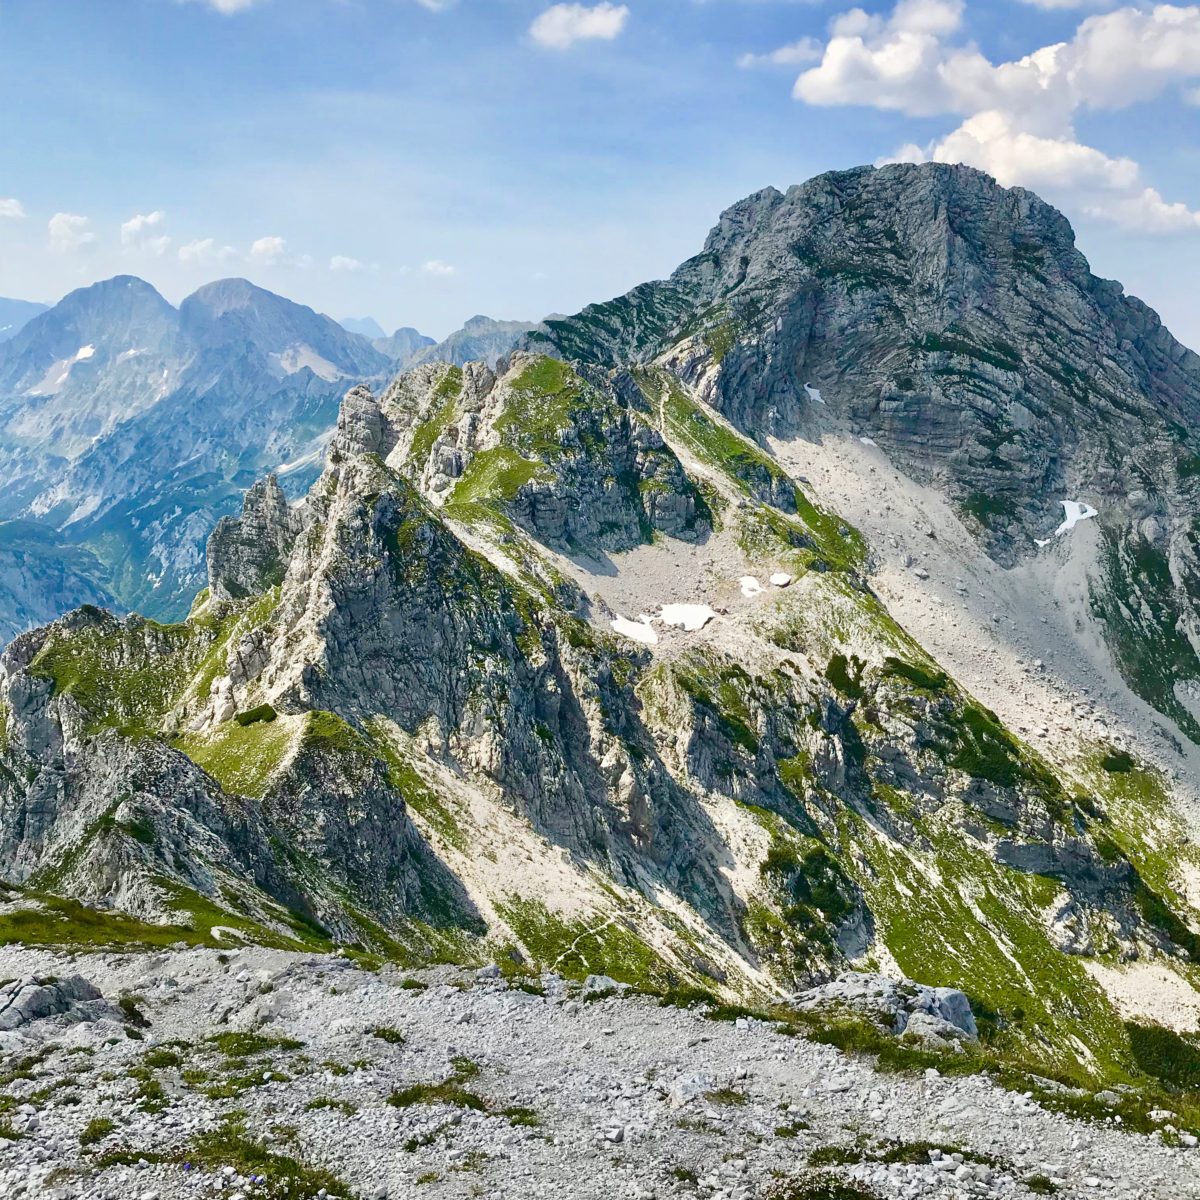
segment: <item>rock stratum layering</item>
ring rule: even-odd
[[[0,937],[33,945],[243,947],[307,957],[339,948],[366,963],[496,965],[484,978],[544,992],[588,977],[759,1027],[773,1022],[895,1069],[981,1075],[1056,1112],[1129,1129],[1191,1180],[1200,1065],[1200,853],[1197,849],[1196,532],[1200,509],[1200,358],[1176,343],[1149,309],[1090,272],[1062,215],[967,168],[900,166],[836,174],[752,197],[725,213],[701,253],[666,280],[540,327],[495,364],[422,364],[381,389],[348,392],[319,477],[297,504],[269,477],[248,491],[241,516],[220,520],[207,543],[208,584],[184,622],[168,625],[91,606],[13,641],[0,662]],[[941,1183],[899,1178],[898,1190],[811,1195],[941,1195]],[[741,1195],[809,1195],[779,1191],[774,1159]],[[996,1171],[945,1179],[946,1187],[992,1188]],[[892,1186],[851,1170],[845,1187]]]

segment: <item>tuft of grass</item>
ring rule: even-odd
[[[324,1096],[318,1096],[308,1102],[305,1107],[305,1111],[335,1110],[347,1116],[351,1116],[358,1112],[358,1106],[350,1101]]]
[[[384,1026],[377,1026],[372,1031],[372,1036],[389,1044],[394,1045],[402,1045],[405,1041],[404,1035],[399,1031],[392,1027]]]
[[[81,1133],[79,1139],[81,1147],[93,1145],[101,1141],[116,1130],[117,1126],[113,1120],[106,1118],[92,1118]]]
[[[500,1114],[509,1120],[514,1126],[527,1127],[539,1127],[542,1123],[539,1114],[531,1108],[520,1106],[512,1106],[501,1110]]]
[[[156,1069],[173,1068],[181,1066],[183,1060],[181,1055],[176,1051],[166,1048],[158,1048],[147,1053],[143,1059],[143,1064],[148,1067]]]
[[[466,1108],[482,1112],[487,1111],[486,1102],[477,1095],[465,1090],[450,1080],[439,1084],[416,1084],[393,1092],[389,1097],[387,1102],[391,1107],[404,1108],[419,1106],[429,1106],[441,1104]]]
[[[1034,1195],[1054,1195],[1058,1193],[1060,1187],[1048,1177],[1042,1174],[1034,1174],[1024,1180],[1025,1187]]]
[[[245,1059],[273,1051],[296,1051],[304,1048],[304,1042],[289,1038],[268,1036],[255,1033],[239,1031],[228,1031],[208,1038],[206,1042],[230,1059]]]
[[[142,996],[127,994],[122,995],[118,1000],[118,1004],[122,1011],[128,1024],[138,1029],[150,1028],[151,1021],[143,1014],[138,1006],[144,1002]]]

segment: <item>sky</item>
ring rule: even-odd
[[[572,311],[664,275],[697,251],[723,208],[768,184],[783,188],[825,171],[899,159],[971,162],[1008,184],[1031,187],[1066,211],[1093,266],[1154,306],[1181,340],[1200,346],[1200,4],[1117,3],[1112,0],[894,0],[855,7],[840,0],[634,0],[552,4],[544,0],[0,0],[0,295],[52,302],[73,288],[120,273],[140,274],[174,303],[207,280],[237,274],[338,318],[372,316],[389,330],[407,324],[440,338],[476,313],[519,320]]]

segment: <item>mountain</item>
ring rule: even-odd
[[[27,322],[40,313],[45,311],[48,306],[40,303],[12,299],[0,298],[0,342],[6,341],[16,334]]]
[[[1200,364],[1141,303],[1092,275],[1064,218],[1037,198],[965,168],[930,165],[844,172],[752,197],[724,213],[701,253],[669,278],[536,330],[495,364],[421,364],[379,391],[356,385],[345,394],[319,476],[298,505],[268,475],[208,539],[207,583],[185,620],[171,626],[88,607],[14,640],[0,661],[0,875],[12,886],[0,937],[69,943],[55,912],[85,913],[89,938],[223,946],[245,939],[308,952],[342,946],[403,962],[495,963],[531,987],[544,969],[610,992],[625,984],[673,1003],[798,1030],[896,1069],[984,1076],[1054,1111],[1194,1140],[1200,1115],[1189,1087],[1200,921],[1192,599]],[[243,377],[256,387],[282,340],[303,335],[307,360],[336,361],[315,316],[231,283],[182,306],[179,337],[245,347]],[[235,390],[218,371],[220,423],[236,418]],[[373,365],[356,340],[339,370]],[[130,464],[157,451],[148,434]]]
[[[389,338],[382,335],[373,338],[374,347],[394,362],[399,369],[405,367],[420,350],[436,345],[435,340],[424,335],[415,329],[407,327],[397,329]]]
[[[901,168],[826,176],[784,194],[765,190],[727,212],[700,255],[670,277],[530,336],[568,356],[586,350],[607,364],[663,356],[724,416],[760,437],[811,437],[829,414],[843,419],[913,480],[944,494],[995,563],[1039,572],[1054,550],[1066,503],[1095,506],[1098,539],[1077,599],[1089,618],[1077,645],[1102,671],[1113,662],[1130,687],[1193,743],[1200,735],[1195,703],[1198,560],[1192,521],[1198,504],[1196,414],[1200,399],[1200,358],[1174,340],[1153,312],[1114,283],[1092,277],[1065,217],[1026,191],[997,192],[988,177],[968,170],[923,171]]]
[[[373,341],[386,338],[385,331],[374,318],[366,317],[364,318],[344,318],[338,323],[349,332],[357,334]]]
[[[453,333],[440,343],[417,350],[403,365],[407,368],[437,362],[460,366],[473,361],[482,361],[491,366],[518,346],[526,335],[540,327],[535,324],[516,321],[499,321],[483,316],[474,316],[461,329]]]
[[[236,508],[242,492],[259,472],[275,468],[300,491],[318,468],[321,447],[335,420],[339,397],[352,381],[381,377],[389,362],[366,341],[319,314],[241,280],[222,280],[200,289],[175,309],[141,279],[119,277],[73,293],[29,323],[0,349],[0,457],[9,481],[0,516],[38,519],[67,545],[84,549],[103,565],[94,585],[123,605],[168,618],[182,615],[204,577],[203,543],[215,519]],[[0,590],[0,614],[19,605]],[[25,626],[0,623],[0,638]],[[86,598],[80,590],[70,607]]]
[[[111,607],[116,603],[105,586],[105,570],[100,562],[86,550],[63,541],[52,530],[37,522],[19,520],[0,522],[0,629],[16,632],[33,628],[52,621],[62,613],[83,603]]]

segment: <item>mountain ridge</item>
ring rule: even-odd
[[[681,274],[537,331],[493,364],[421,364],[378,391],[359,385],[345,393],[319,475],[297,505],[267,478],[210,535],[207,589],[173,626],[86,609],[15,640],[0,660],[0,868],[33,911],[65,895],[220,946],[219,927],[287,946],[359,945],[402,960],[508,961],[612,979],[668,998],[683,992],[759,1006],[853,968],[962,991],[983,1020],[969,1069],[1058,1082],[1081,1097],[1119,1088],[1135,1120],[1187,1101],[1140,1058],[1136,1020],[1175,1021],[1168,991],[1146,991],[1158,971],[1190,995],[1200,954],[1200,849],[1196,837],[1200,748],[1187,720],[1197,660],[1184,658],[1196,495],[1189,471],[1195,366],[1142,311],[1091,277],[1058,213],[969,171],[932,168],[845,173],[734,206]],[[924,1064],[948,1070],[960,1052],[935,1033]],[[983,487],[1022,499],[1010,512],[967,503]],[[1044,434],[1061,464],[1033,454]]]

